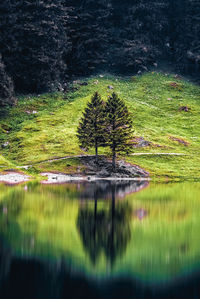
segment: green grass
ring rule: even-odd
[[[121,78],[112,76],[96,77],[87,78],[88,86],[81,86],[77,91],[66,94],[59,93],[53,94],[45,94],[38,96],[23,97],[19,98],[18,105],[10,110],[8,114],[0,120],[0,144],[9,141],[9,145],[1,151],[6,159],[19,165],[35,163],[56,157],[71,156],[87,153],[80,150],[76,135],[76,129],[83,110],[94,92],[98,91],[105,100],[112,91],[108,90],[108,85],[112,85],[121,98],[125,100],[133,116],[135,136],[141,136],[145,139],[152,142],[151,146],[144,148],[136,148],[135,152],[146,152],[157,153],[164,152],[183,153],[187,156],[138,156],[126,157],[129,162],[139,165],[149,171],[152,177],[156,179],[199,179],[200,151],[200,122],[199,118],[200,112],[200,87],[185,80],[176,79],[173,75],[169,75],[153,72],[142,76]],[[46,169],[68,172],[67,160],[50,165],[46,164]],[[178,111],[181,106],[186,106],[190,107],[190,112]],[[74,158],[70,163],[71,170],[77,167],[77,162]],[[28,114],[27,111],[38,111],[34,114]],[[109,153],[108,148],[100,153]],[[181,143],[176,139],[185,141],[185,145]],[[45,169],[44,165],[38,168]],[[94,83],[98,80],[98,84]],[[92,149],[89,153],[93,153]]]
[[[70,159],[54,161],[50,163],[49,162],[41,163],[35,166],[40,172],[48,171],[52,171],[52,168],[54,171],[61,172],[62,172],[70,174],[78,174],[83,173],[86,169],[84,165],[82,165],[81,160],[78,158],[68,158]]]
[[[0,154],[0,172],[5,169],[8,168],[14,168],[15,166],[13,164]]]

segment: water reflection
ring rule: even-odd
[[[130,228],[130,223],[131,209],[130,205],[126,202],[116,203],[116,194],[122,194],[122,192],[117,184],[113,183],[110,188],[106,188],[106,195],[111,194],[111,203],[109,202],[109,207],[106,209],[98,209],[98,197],[103,195],[98,192],[96,188],[93,194],[94,198],[94,206],[92,210],[91,205],[86,204],[80,208],[78,216],[77,226],[80,232],[81,237],[83,244],[91,259],[94,264],[102,252],[103,252],[109,262],[113,265],[117,257],[125,252],[127,245],[130,240],[131,235]],[[123,186],[125,191],[128,186]],[[130,184],[128,188],[130,191]]]
[[[113,195],[113,189],[115,198],[119,199],[123,199],[124,198],[129,194],[137,192],[143,189],[149,185],[148,181],[126,181],[128,180],[120,181],[96,180],[98,181],[90,182],[85,182],[77,185],[81,191],[80,195],[80,199],[111,199]]]
[[[152,184],[140,192],[133,192],[147,185],[140,182],[129,182],[117,183],[100,181],[92,184],[84,183],[77,183],[62,185],[49,186],[31,183],[14,187],[0,186],[0,298],[34,298],[105,298],[177,298],[199,298],[200,268],[200,239],[199,235],[200,227],[200,183],[170,184]]]
[[[191,277],[186,278],[171,285],[160,287],[153,286],[146,284],[142,284],[138,281],[129,277],[123,277],[101,282],[96,282],[75,271],[64,263],[59,268],[44,261],[33,259],[25,259],[14,257],[11,258],[11,255],[7,254],[1,252],[0,256],[1,266],[1,271],[3,270],[5,275],[1,276],[0,285],[0,299],[39,299],[65,299],[69,298],[80,299],[95,299],[93,298],[102,299],[132,299],[178,299],[198,299],[200,296],[199,282],[200,284],[200,273],[197,273]]]

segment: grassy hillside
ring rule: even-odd
[[[10,162],[4,157],[0,154],[0,170],[3,169],[8,168],[6,167],[11,167],[12,166],[13,168],[13,164]]]
[[[1,153],[9,160],[19,165],[35,163],[56,157],[71,156],[82,154],[89,154],[80,150],[78,144],[76,136],[76,129],[83,110],[87,102],[95,91],[99,91],[105,100],[112,91],[108,89],[109,84],[113,86],[115,92],[124,99],[133,115],[135,134],[137,138],[141,137],[150,142],[149,147],[135,148],[135,153],[153,153],[153,155],[145,155],[124,157],[129,161],[139,165],[149,171],[152,177],[161,178],[181,179],[200,178],[199,170],[200,160],[200,122],[199,118],[200,108],[200,87],[172,75],[157,73],[148,73],[142,76],[121,78],[111,76],[93,77],[86,80],[89,85],[83,86],[74,83],[75,90],[68,93],[46,94],[19,98],[18,105],[10,110],[0,121],[0,140],[2,144],[9,142],[7,146],[1,149]],[[48,163],[35,166],[37,171],[49,169],[67,172],[77,170],[79,163],[78,159],[58,161],[50,164]],[[181,153],[186,155],[176,156],[158,155],[155,153]],[[190,111],[182,111],[182,107],[186,107]],[[100,151],[105,154],[108,149]]]

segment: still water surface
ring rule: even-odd
[[[200,183],[150,184],[143,182],[126,181],[119,183],[104,181],[99,181],[88,183],[71,183],[63,185],[42,185],[34,183],[12,187],[0,184],[0,298],[24,299],[105,298],[148,298],[200,298]]]

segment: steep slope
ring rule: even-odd
[[[199,153],[200,155],[199,139],[200,123],[199,119],[200,107],[200,88],[189,82],[172,75],[157,73],[147,73],[143,76],[122,78],[110,76],[93,77],[86,80],[84,86],[78,81],[74,82],[72,88],[76,90],[65,94],[60,93],[20,98],[17,106],[11,109],[8,115],[0,121],[1,130],[0,135],[1,143],[10,142],[2,151],[3,155],[18,164],[30,164],[35,163],[56,157],[73,156],[81,154],[88,155],[79,149],[76,131],[79,120],[86,103],[97,89],[104,99],[114,90],[125,100],[132,113],[136,137],[133,141],[134,153],[143,153],[143,155],[125,157],[128,161],[146,168],[154,176],[177,178],[199,178],[198,166],[200,162]],[[74,165],[76,170],[79,164],[77,159],[68,162],[64,160],[49,164],[43,164],[42,169],[48,168],[68,172],[68,167]],[[102,149],[101,153],[109,153],[107,149]],[[178,153],[183,155],[166,155],[166,153],[174,154]],[[110,84],[113,90],[107,89]],[[93,150],[88,153],[93,155]]]

